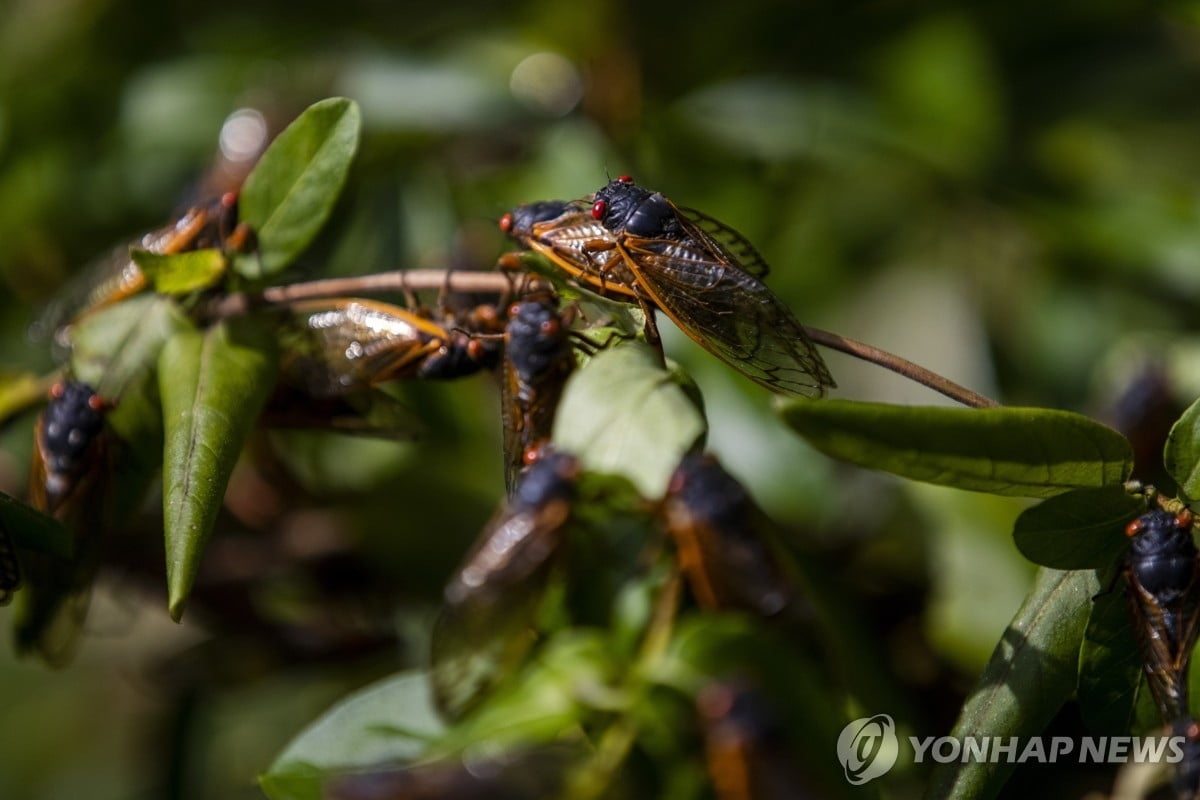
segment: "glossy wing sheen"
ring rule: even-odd
[[[1164,720],[1174,720],[1188,712],[1188,674],[1192,650],[1200,633],[1200,600],[1197,596],[1198,581],[1194,578],[1189,591],[1178,604],[1165,605],[1135,580],[1131,581],[1129,596],[1131,614],[1135,623],[1135,632],[1143,658],[1143,665],[1151,693]]]
[[[566,210],[562,215],[524,227],[513,228],[512,234],[523,245],[544,256],[566,272],[602,294],[636,298],[638,294],[635,277],[613,245],[613,236],[600,222],[593,218],[589,207],[579,200],[564,204]],[[605,244],[605,248],[596,247],[598,243]]]
[[[368,300],[336,300],[332,301],[308,301],[291,305],[293,325],[284,333],[286,350],[283,365],[284,378],[306,389],[315,397],[336,396],[359,390],[387,381],[415,374],[425,356],[437,350],[448,337],[447,332],[435,323],[397,306]]]
[[[768,389],[807,396],[820,396],[836,385],[806,332],[785,304],[752,275],[672,239],[648,239],[627,235],[618,235],[619,247],[642,289],[657,306],[694,340],[741,372]]]

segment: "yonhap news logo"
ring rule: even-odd
[[[889,715],[881,714],[855,720],[844,727],[837,741],[837,753],[844,770],[847,781],[853,785],[861,785],[888,772],[895,764],[898,754],[898,746],[894,721]]]
[[[1078,739],[1067,737],[1030,737],[976,736],[906,737],[906,743],[911,750],[913,763],[1057,763],[1072,762],[1082,764],[1162,763],[1175,764],[1184,759],[1186,736],[1175,735],[1156,737],[1085,737]],[[884,713],[856,720],[845,726],[838,738],[836,750],[847,781],[853,785],[860,785],[886,774],[896,764],[901,746],[893,718]]]

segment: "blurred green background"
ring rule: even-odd
[[[237,109],[254,109],[274,132],[317,98],[345,94],[362,104],[365,135],[352,179],[329,227],[290,277],[355,274],[393,268],[489,267],[505,246],[494,220],[519,202],[587,194],[621,172],[730,224],[756,243],[774,269],[769,282],[804,321],[894,351],[1008,404],[1052,406],[1088,412],[1139,436],[1140,475],[1153,479],[1164,425],[1200,392],[1195,318],[1200,298],[1200,3],[813,3],[453,2],[431,5],[373,0],[197,3],[101,0],[0,0],[0,364],[4,371],[49,370],[54,348],[27,333],[50,299],[91,261],[184,208],[215,155],[223,125]],[[259,797],[252,780],[295,731],[348,689],[422,659],[420,621],[400,617],[395,648],[305,665],[244,644],[252,634],[166,619],[156,551],[107,572],[76,663],[57,673],[0,651],[0,796],[7,798]],[[901,715],[909,733],[942,734],[1024,593],[1032,573],[1008,535],[1023,503],[904,483],[834,464],[811,451],[771,416],[769,396],[672,330],[666,348],[701,384],[711,424],[710,445],[772,515],[823,551],[885,659],[882,677],[910,707],[862,711]],[[285,454],[295,493],[255,494],[263,476],[243,473],[232,490],[277,502],[265,512],[244,500],[225,523],[235,544],[270,522],[302,550],[330,539],[368,556],[387,605],[399,597],[431,608],[443,580],[502,494],[496,389],[487,375],[454,385],[403,388],[430,431],[412,445],[277,434],[264,446]],[[828,360],[844,397],[906,403],[944,402],[935,394],[834,353]],[[0,490],[22,494],[31,450],[31,417],[0,434]],[[286,571],[247,602],[310,615],[316,590]],[[1103,773],[1075,785],[1106,786]]]

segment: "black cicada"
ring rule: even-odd
[[[1188,669],[1192,651],[1200,634],[1200,557],[1192,536],[1193,514],[1187,509],[1175,514],[1162,510],[1150,511],[1130,523],[1125,530],[1131,542],[1124,569],[1131,613],[1149,687],[1163,719],[1168,724],[1188,714]]]

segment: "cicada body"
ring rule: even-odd
[[[699,606],[711,610],[746,610],[764,616],[775,616],[792,602],[793,591],[781,573],[758,528],[764,518],[742,486],[726,472],[713,456],[694,453],[686,456],[672,477],[663,507],[667,530],[675,544],[681,569]]]
[[[532,642],[533,619],[542,598],[551,561],[559,549],[575,496],[579,465],[575,458],[563,453],[548,453],[533,464],[523,477],[512,500],[488,524],[446,588],[444,609],[435,626],[433,640],[433,684],[440,707],[454,717],[462,714],[494,687],[524,654]]]
[[[1188,714],[1188,671],[1192,650],[1200,633],[1200,556],[1192,537],[1193,514],[1187,510],[1175,514],[1155,509],[1132,521],[1125,529],[1131,543],[1124,567],[1130,609],[1148,683],[1157,706],[1167,725]]]
[[[574,352],[569,337],[569,332],[554,300],[547,298],[525,300],[512,306],[509,312],[505,333],[502,385],[502,417],[504,430],[505,472],[506,486],[510,494],[515,490],[518,476],[534,457],[538,449],[549,440],[557,408],[565,383],[575,366]]]

